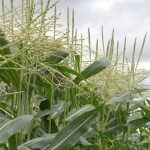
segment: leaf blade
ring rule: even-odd
[[[4,142],[10,137],[16,133],[19,132],[20,129],[24,127],[25,127],[26,124],[30,122],[33,118],[33,116],[31,115],[23,115],[25,116],[21,116],[17,118],[16,118],[13,120],[11,120],[7,122],[0,127],[0,143],[3,143]]]
[[[102,59],[96,61],[90,65],[84,70],[81,72],[81,75],[86,79],[87,79],[92,76],[93,76],[102,71],[111,64],[110,60],[106,58],[102,58]],[[82,82],[82,79],[78,77],[77,76],[74,80],[74,82],[78,84],[81,80]]]
[[[96,114],[103,108],[99,107],[91,111],[85,113],[74,120],[67,125],[64,129],[59,132],[51,144],[42,149],[43,150],[49,150],[49,149],[53,150],[57,150],[68,149],[74,145],[78,140],[88,129],[90,125],[90,122],[94,119]]]

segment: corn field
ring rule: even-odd
[[[83,34],[78,32],[75,26],[74,10],[66,9],[66,15],[67,21],[65,26],[58,23],[61,16],[57,7],[58,1],[54,2],[49,0],[45,1],[41,0],[20,0],[21,5],[16,7],[14,4],[17,0],[11,0],[8,2],[1,0],[0,23],[0,150],[148,150],[150,147],[150,112],[149,87],[143,84],[145,79],[149,78],[150,74],[150,70],[138,69],[145,43],[147,34],[143,38],[138,58],[135,57],[137,43],[136,38],[131,51],[131,59],[128,58],[126,48],[127,43],[125,37],[123,50],[119,46],[119,41],[114,41],[114,28],[108,41],[104,41],[104,30],[101,26],[101,39],[95,39],[95,47],[92,46],[91,39],[90,28],[87,29],[87,37],[83,37]]]

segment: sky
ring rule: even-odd
[[[77,28],[79,34],[82,33],[86,39],[88,27],[90,28],[93,46],[94,45],[97,38],[101,39],[101,26],[103,26],[104,31],[105,45],[110,37],[111,37],[112,30],[114,27],[115,31],[115,41],[116,43],[119,39],[120,44],[120,48],[118,49],[122,50],[125,36],[127,37],[127,56],[130,57],[133,49],[133,44],[136,37],[137,39],[137,44],[136,57],[138,56],[140,48],[141,48],[142,41],[145,34],[147,31],[147,37],[144,49],[142,56],[140,67],[143,68],[150,69],[150,58],[149,60],[150,52],[150,14],[150,0],[60,0],[57,7],[58,12],[61,12],[61,23],[64,24],[66,23],[66,17],[67,7],[69,7],[71,12],[74,7],[75,15],[75,28]],[[21,5],[21,0],[14,0],[15,6],[17,6]],[[7,7],[9,7],[9,0],[5,0],[5,3],[7,3]],[[52,3],[56,2],[56,0],[51,0]],[[48,1],[46,0],[42,0],[46,3]],[[35,0],[38,1],[40,0]]]
[[[93,39],[100,38],[101,38],[101,26],[103,26],[104,30],[105,41],[108,42],[107,41],[111,35],[113,27],[115,30],[115,41],[120,41],[120,50],[124,49],[123,48],[124,37],[126,36],[127,38],[127,49],[128,53],[127,56],[131,56],[132,48],[133,50],[133,44],[136,37],[137,39],[137,47],[136,58],[138,54],[145,34],[147,31],[147,37],[144,49],[142,56],[140,67],[143,68],[150,69],[150,58],[149,60],[150,52],[150,15],[149,17],[150,11],[150,0],[61,0],[59,4],[58,5],[58,11],[62,12],[61,18],[65,23],[66,19],[66,10],[69,5],[70,11],[74,8],[75,14],[75,26],[78,30],[79,34],[81,31],[87,38],[87,31],[89,26],[91,31],[91,35]]]

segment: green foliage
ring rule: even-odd
[[[5,124],[2,124],[1,122],[0,133],[1,131],[0,138],[0,143],[2,143],[7,140],[10,136],[15,134],[15,133],[19,132],[19,130],[27,125],[33,118],[31,115],[27,115],[25,116],[21,116],[12,120],[5,122]]]
[[[107,59],[100,59],[102,60],[98,60],[93,63],[84,70],[81,72],[82,76],[86,79],[89,79],[87,78],[91,77],[100,72],[110,65],[110,61]],[[78,83],[82,80],[80,78],[76,77],[74,80],[75,83]]]
[[[64,128],[59,132],[51,144],[50,142],[50,145],[45,147],[44,149],[43,147],[43,150],[47,150],[49,149],[56,150],[67,149],[71,148],[74,144],[78,142],[78,140],[88,129],[90,125],[92,120],[94,119],[96,114],[101,110],[101,107],[98,108],[93,110],[85,113],[81,115],[77,118],[75,119],[71,122]]]

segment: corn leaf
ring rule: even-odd
[[[110,104],[108,105],[112,104],[121,103],[125,103],[134,102],[133,99],[134,99],[134,95],[132,94],[135,94],[143,92],[147,90],[148,89],[135,89],[133,90],[132,90],[123,95],[119,97],[114,97],[109,99],[106,104]]]
[[[7,123],[3,124],[4,125],[0,127],[0,143],[3,143],[4,142],[10,137],[16,133],[20,131],[20,129],[21,129],[27,125],[33,118],[33,116],[31,115],[23,115],[25,116],[21,116],[17,118],[16,118],[13,120],[8,121]]]
[[[75,144],[76,144],[81,136],[87,131],[90,126],[90,124],[94,118],[95,118],[97,113],[103,108],[99,107],[91,111],[85,113],[80,116],[68,124],[65,128],[60,131],[50,145],[47,146],[42,149],[43,150],[60,150],[64,149],[66,150],[70,148]]]
[[[47,145],[55,138],[56,134],[48,134],[42,137],[38,137],[31,140],[22,144],[23,145],[18,146],[18,150],[24,150],[24,148],[29,149],[41,149]]]
[[[73,120],[86,112],[93,110],[95,107],[94,106],[89,104],[90,105],[85,105],[79,109],[77,111],[75,108],[70,111],[67,116],[66,121],[73,121]]]
[[[49,58],[45,58],[47,59],[43,62],[47,62],[51,64],[57,64],[61,62],[63,60],[70,54],[62,51],[55,51]]]
[[[81,74],[85,79],[89,79],[88,78],[93,76],[96,75],[96,74],[101,72],[102,71],[111,64],[109,59],[105,58],[103,58],[103,59],[95,61],[95,62],[90,65],[84,70],[81,72]],[[78,77],[77,76],[74,80],[75,83],[80,83],[78,82],[82,81],[82,79]]]
[[[61,114],[64,110],[64,106],[65,102],[63,101],[59,101],[57,105],[53,105],[51,109],[42,110],[38,112],[35,116],[35,118],[40,118],[47,115],[51,115],[51,119],[56,119],[60,114],[61,116]]]

